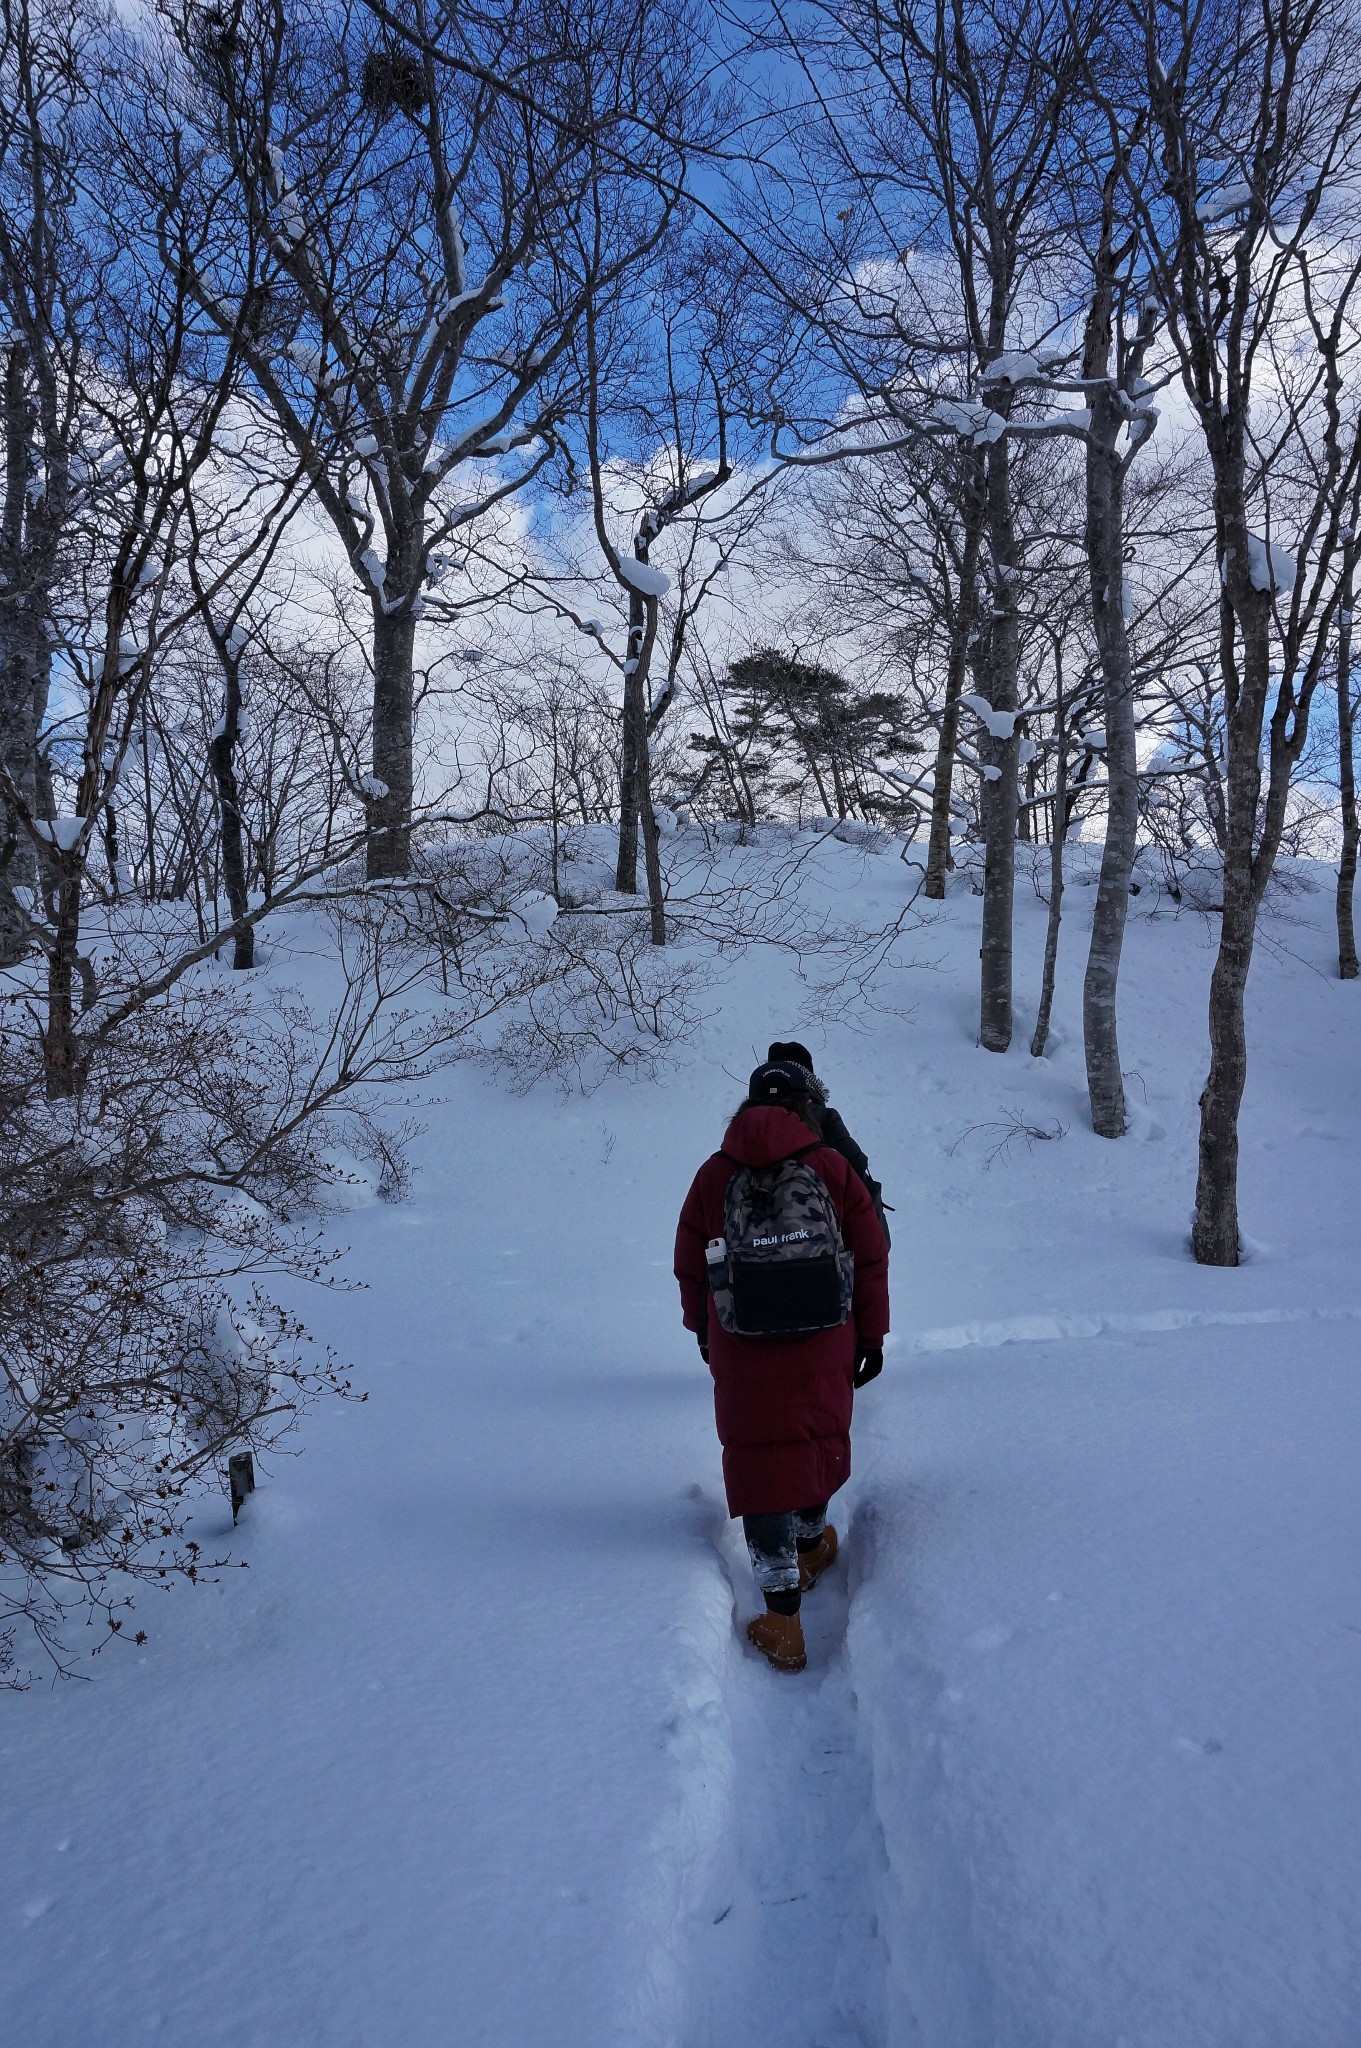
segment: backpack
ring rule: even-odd
[[[825,1183],[805,1159],[805,1153],[819,1148],[812,1144],[799,1153],[759,1169],[736,1162],[724,1199],[725,1236],[710,1243],[706,1255],[715,1311],[723,1329],[742,1336],[772,1338],[808,1334],[845,1325],[851,1311],[855,1258],[844,1246],[835,1204]]]

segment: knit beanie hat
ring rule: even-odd
[[[770,1044],[767,1054],[767,1062],[795,1062],[811,1072],[815,1070],[815,1063],[809,1050],[799,1042],[791,1041],[785,1042],[775,1041]]]
[[[751,1101],[790,1104],[801,1098],[810,1098],[819,1103],[826,1103],[826,1091],[810,1067],[791,1060],[766,1061],[752,1072],[748,1085],[748,1096]]]

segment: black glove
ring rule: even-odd
[[[879,1376],[883,1368],[883,1348],[870,1349],[857,1345],[853,1383],[854,1388],[860,1389]]]
[[[709,1349],[706,1331],[696,1332],[699,1351],[705,1364],[709,1365]]]

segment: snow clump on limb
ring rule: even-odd
[[[1027,352],[1006,352],[995,359],[983,370],[981,381],[985,384],[1004,382],[1014,384],[1027,379],[1038,378],[1042,375],[1039,363],[1033,355]]]
[[[1290,551],[1250,533],[1247,538],[1248,574],[1253,588],[1259,591],[1272,591],[1288,593],[1294,588],[1298,572],[1297,559]],[[1233,551],[1229,549],[1220,563],[1221,582],[1227,581],[1228,567]]]
[[[665,596],[671,589],[671,580],[668,574],[650,564],[629,556],[621,556],[619,560],[619,572],[624,582],[644,596],[659,599]]]
[[[985,698],[975,693],[961,693],[960,702],[974,712],[986,728],[992,738],[1005,742],[1010,741],[1014,734],[1018,718],[1023,714],[1019,711],[995,710]]]
[[[33,830],[36,835],[62,852],[71,852],[78,844],[87,819],[73,814],[60,814],[51,820],[33,819]]]
[[[1293,591],[1298,571],[1298,566],[1295,556],[1284,548],[1252,534],[1248,535],[1248,558],[1249,576],[1254,589],[1261,591],[1273,590],[1285,593]]]
[[[1252,199],[1252,191],[1247,183],[1241,180],[1230,183],[1199,198],[1196,209],[1197,216],[1202,222],[1214,223],[1248,206]]]
[[[945,427],[978,446],[997,441],[1007,430],[1007,421],[985,405],[943,398],[934,401],[925,415],[927,421]]]

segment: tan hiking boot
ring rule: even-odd
[[[838,1554],[838,1536],[836,1528],[829,1524],[825,1529],[816,1548],[799,1554],[800,1591],[805,1594],[813,1587],[817,1580],[834,1562]]]
[[[768,1611],[749,1622],[746,1632],[748,1639],[766,1658],[775,1669],[792,1673],[804,1670],[807,1660],[800,1616],[796,1613],[788,1616]]]

